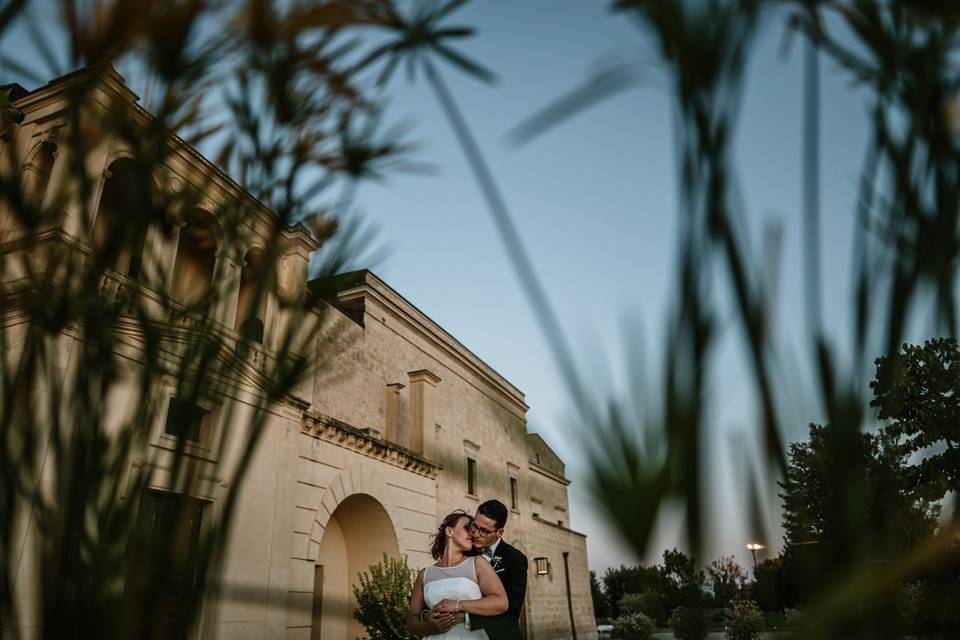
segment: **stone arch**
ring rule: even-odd
[[[23,165],[23,193],[28,201],[39,207],[44,201],[53,172],[54,166],[59,149],[58,137],[48,134],[42,137],[30,150]]]
[[[39,136],[36,142],[31,146],[24,159],[23,165],[28,165],[37,161],[37,156],[44,152],[46,147],[53,147],[54,153],[59,149],[60,143],[58,136],[51,132],[46,134]]]
[[[133,155],[126,151],[119,150],[109,156],[101,179],[91,235],[91,246],[95,255],[102,265],[137,280],[141,275],[147,239],[147,231],[159,186],[156,176],[152,175],[146,178],[148,183],[141,188],[142,178]],[[133,216],[130,210],[132,205],[136,211]]]
[[[235,317],[235,329],[244,337],[254,342],[263,344],[267,317],[267,298],[270,290],[269,283],[262,280],[265,276],[263,270],[265,266],[270,267],[264,264],[264,248],[255,245],[248,248],[240,261],[240,278]]]
[[[385,481],[370,464],[359,462],[342,471],[330,484],[317,509],[308,542],[307,557],[314,565],[314,594],[311,624],[315,633],[327,640],[347,640],[364,635],[364,629],[352,616],[354,604],[352,587],[359,583],[358,575],[385,555],[399,557],[399,540],[396,529],[396,509]]]
[[[366,494],[382,505],[391,524],[395,545],[399,550],[399,538],[396,534],[397,508],[391,496],[386,482],[380,473],[370,463],[356,462],[339,473],[328,486],[315,512],[305,556],[316,563],[318,546],[330,519],[340,505],[346,498],[358,494]]]
[[[175,300],[188,307],[206,303],[213,288],[216,276],[217,259],[224,244],[222,228],[213,213],[201,207],[193,207],[183,213],[174,263],[172,292]]]

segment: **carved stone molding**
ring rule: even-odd
[[[305,412],[301,424],[301,432],[321,440],[359,453],[363,455],[429,478],[435,478],[442,467],[422,457],[410,450],[379,437],[379,431],[372,429],[360,429],[326,415]]]

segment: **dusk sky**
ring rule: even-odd
[[[462,42],[462,50],[497,73],[500,81],[491,88],[448,66],[440,67],[481,145],[581,365],[596,392],[623,391],[628,353],[642,353],[649,397],[655,399],[675,278],[677,191],[671,108],[666,82],[644,33],[624,18],[608,13],[608,2],[577,0],[476,0],[448,21],[478,27],[478,37]],[[525,296],[511,270],[480,193],[435,98],[422,78],[410,85],[402,72],[392,81],[387,122],[411,122],[410,138],[421,145],[414,159],[434,166],[433,175],[399,174],[380,184],[361,187],[356,206],[377,230],[377,241],[389,250],[373,271],[526,394],[529,431],[540,433],[566,462],[571,484],[571,527],[587,534],[590,567],[599,570],[638,559],[606,524],[587,494],[586,471],[570,403]],[[802,438],[808,422],[822,419],[821,409],[809,400],[801,264],[801,38],[784,47],[784,15],[770,13],[753,53],[736,146],[745,236],[758,265],[766,228],[782,225],[781,275],[775,303],[781,383],[792,390],[787,399],[787,439]],[[723,342],[714,355],[708,403],[707,471],[710,512],[703,563],[730,553],[749,566],[747,517],[742,492],[744,443],[756,442],[753,395],[742,342],[725,289],[717,287]],[[839,345],[849,336],[847,305],[856,182],[867,136],[866,103],[838,71],[822,65],[821,179],[825,322]],[[644,67],[642,86],[610,98],[518,149],[505,135],[525,119],[583,81],[605,61],[631,59]],[[667,516],[646,560],[656,560],[664,548],[682,544],[676,523]],[[771,527],[764,544],[780,546],[776,492],[771,480],[768,521]],[[5,44],[22,46],[23,32],[12,34]]]
[[[479,33],[461,49],[499,73],[498,85],[489,88],[448,66],[442,70],[487,156],[547,291],[595,391],[624,388],[627,352],[642,352],[644,374],[654,400],[675,277],[677,190],[670,98],[645,34],[625,18],[609,14],[607,2],[485,0],[469,4],[449,22],[476,26]],[[590,567],[599,570],[637,559],[605,524],[586,491],[585,470],[570,403],[534,317],[510,267],[480,193],[434,97],[423,80],[410,86],[399,73],[388,93],[394,96],[391,115],[415,123],[413,138],[423,144],[418,157],[438,167],[436,176],[402,176],[361,192],[359,203],[391,251],[376,272],[527,394],[529,431],[540,433],[568,464],[573,528],[587,534]],[[758,264],[766,226],[782,224],[783,246],[776,315],[782,381],[792,390],[787,397],[787,438],[802,439],[808,422],[821,419],[820,409],[807,399],[804,310],[801,265],[801,208],[802,39],[784,48],[783,14],[769,14],[753,55],[738,137],[737,158],[748,240]],[[707,411],[710,512],[704,562],[731,553],[749,567],[747,518],[742,494],[744,442],[755,442],[754,402],[744,347],[724,290],[718,289],[724,340],[715,355]],[[822,66],[821,170],[826,324],[840,344],[850,335],[846,315],[856,183],[867,137],[865,103],[835,69]],[[605,61],[631,59],[646,67],[642,86],[610,98],[524,146],[514,148],[505,136],[513,127],[583,81]],[[657,560],[663,548],[683,544],[674,520],[667,517],[645,560]],[[778,502],[771,480],[768,546],[780,546]]]

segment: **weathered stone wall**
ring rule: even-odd
[[[481,501],[495,497],[510,506],[510,477],[518,479],[517,507],[511,510],[504,539],[521,549],[529,559],[528,632],[531,638],[563,638],[570,628],[561,551],[567,550],[578,637],[589,637],[596,631],[590,597],[585,538],[569,530],[569,509],[564,464],[538,435],[526,433],[525,412],[521,394],[493,372],[455,352],[459,345],[444,344],[430,331],[439,329],[401,298],[390,299],[391,290],[370,275],[359,282],[387,291],[364,295],[362,322],[346,329],[340,341],[341,349],[328,367],[335,374],[320,376],[315,382],[312,400],[315,410],[359,427],[376,429],[382,434],[396,432],[399,443],[409,447],[412,425],[410,372],[427,370],[439,379],[433,391],[434,408],[432,429],[425,425],[424,454],[443,467],[437,476],[433,523],[457,508],[473,512]],[[403,548],[413,566],[423,566],[432,562],[426,554],[428,535],[423,535],[420,547],[410,546]],[[397,394],[398,425],[388,426],[388,385],[404,384]],[[540,556],[549,557],[553,567],[550,575],[537,578],[533,558]],[[472,496],[466,489],[466,459],[475,459],[476,489]],[[429,506],[423,500],[416,513],[421,517]]]
[[[531,550],[536,554],[531,560],[531,572],[528,585],[529,596],[526,608],[528,631],[528,640],[546,640],[573,638],[567,592],[567,583],[565,570],[569,570],[570,594],[573,610],[573,617],[578,640],[596,638],[596,626],[590,591],[586,551],[586,538],[581,534],[538,519],[532,519],[528,531]],[[537,575],[534,557],[546,557],[550,571],[545,575]],[[567,554],[566,569],[563,554]]]
[[[508,521],[506,539],[522,550],[531,562],[526,616],[529,639],[571,637],[563,553],[567,556],[578,638],[590,638],[594,628],[584,537],[570,530],[565,465],[539,436],[526,434],[526,407],[522,393],[374,275],[360,271],[344,287],[335,309],[322,320],[338,330],[322,332],[315,347],[324,365],[286,401],[270,408],[258,448],[241,486],[223,567],[224,590],[204,604],[199,636],[211,638],[310,637],[317,566],[325,562],[342,583],[371,559],[371,547],[405,555],[413,568],[429,565],[428,545],[440,517],[457,508],[473,512],[480,501],[496,497],[510,507],[510,477],[517,478],[518,497]],[[240,431],[262,391],[261,369],[251,370],[223,402],[240,408],[217,427],[235,442],[210,469],[194,496],[208,502],[208,512],[216,515],[234,481],[230,464],[249,435]],[[178,147],[169,164],[168,186],[190,184],[203,189],[212,206],[234,195],[239,188],[192,149]],[[44,132],[32,123],[42,115],[48,121],[64,103],[53,94],[64,87],[52,83],[29,97],[32,107],[16,142],[23,151],[36,146]],[[306,283],[308,238],[283,260],[278,277],[290,295]],[[150,235],[144,269],[171,270],[176,260],[176,244]],[[266,303],[264,359],[289,320],[272,299]],[[149,446],[158,469],[153,488],[166,491],[162,461],[169,455],[160,417],[152,432]],[[86,160],[92,175],[99,175],[123,149],[106,139]],[[79,218],[80,204],[72,197],[63,213],[63,230],[85,244],[87,231]],[[101,95],[133,104],[136,99],[116,73],[105,73]],[[236,289],[240,256],[222,256],[215,271],[224,277],[213,285]],[[329,536],[329,549],[343,549],[344,562],[325,561],[322,547],[327,526],[338,534]],[[232,328],[236,303],[235,295],[217,311],[216,318]],[[23,566],[16,576],[18,587],[35,584],[35,568]],[[121,391],[110,409],[123,413],[136,395]],[[49,188],[71,188],[60,183],[65,153],[54,166]],[[476,463],[476,490],[466,489],[467,458]],[[534,559],[548,557],[551,572],[537,578]],[[267,222],[271,213],[252,203],[251,218]],[[0,211],[0,238],[10,239],[13,230]],[[365,529],[363,512],[384,525]],[[200,461],[211,451],[190,452]],[[383,445],[387,433],[396,446]],[[21,544],[29,551],[31,540],[24,537]],[[63,348],[73,339],[64,335]]]
[[[546,469],[530,461],[527,466],[529,470],[528,477],[530,516],[537,516],[544,520],[566,527],[570,526],[568,506],[567,484],[560,477],[553,474]]]

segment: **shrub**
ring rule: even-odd
[[[921,582],[913,582],[899,585],[896,592],[896,600],[899,615],[906,631],[913,635],[918,635],[921,630],[921,618],[920,614],[925,596],[925,590]]]
[[[640,594],[639,610],[654,620],[657,626],[664,627],[667,625],[668,615],[665,597],[659,593],[650,591]]]
[[[622,614],[626,614],[643,612],[642,607],[643,594],[628,593],[621,598],[619,604],[619,609]]]
[[[621,640],[648,640],[651,636],[655,629],[654,622],[647,616],[639,612],[624,614],[617,618],[613,622],[613,636]]]
[[[708,629],[711,631],[723,631],[726,625],[727,612],[727,608],[707,608],[704,612],[706,617]]]
[[[726,616],[726,636],[731,640],[756,640],[764,629],[764,617],[757,605],[753,601],[740,599],[732,602]]]
[[[682,606],[674,609],[673,614],[670,620],[670,626],[675,636],[681,640],[702,640],[708,632],[709,622],[706,611],[700,607],[690,607]]]
[[[666,626],[667,618],[667,613],[665,600],[662,595],[654,592],[646,592],[638,594],[628,594],[622,597],[619,604],[620,611],[625,614],[632,613],[642,613],[646,616],[652,619],[656,626],[660,627]]]
[[[415,636],[406,631],[405,624],[413,583],[413,574],[407,563],[406,558],[394,559],[385,554],[382,561],[369,567],[369,576],[365,571],[359,575],[360,585],[352,587],[357,605],[353,616],[365,626],[370,640],[416,640]]]
[[[787,626],[786,618],[784,614],[779,612],[768,612],[763,614],[764,625],[767,630],[774,630],[783,628]]]
[[[792,628],[797,626],[801,623],[804,612],[802,608],[788,608],[784,611],[785,623],[787,627]]]

